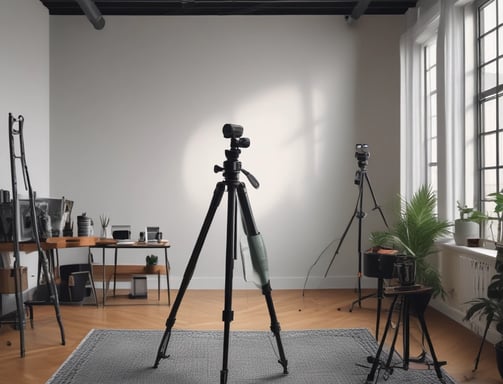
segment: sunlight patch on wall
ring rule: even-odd
[[[207,209],[215,183],[223,179],[212,172],[213,164],[222,165],[225,158],[224,150],[230,147],[230,139],[223,139],[222,126],[226,123],[241,124],[244,128],[244,137],[250,138],[251,144],[249,148],[243,148],[240,157],[243,168],[255,175],[261,185],[258,193],[252,192],[253,187],[248,183],[245,176],[240,176],[246,183],[249,194],[253,194],[252,203],[255,213],[264,213],[269,211],[285,198],[297,202],[308,197],[298,194],[305,189],[298,187],[298,183],[304,183],[313,175],[307,174],[313,165],[314,159],[308,159],[308,153],[312,153],[314,144],[313,123],[314,114],[322,113],[320,109],[313,107],[313,103],[321,102],[319,96],[314,100],[307,101],[297,86],[280,86],[270,89],[237,105],[226,120],[213,116],[196,128],[186,146],[183,164],[184,184],[192,202]],[[320,120],[318,115],[315,119]]]

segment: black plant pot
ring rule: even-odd
[[[501,341],[495,344],[496,359],[498,370],[500,374],[501,378],[503,378],[503,341]]]

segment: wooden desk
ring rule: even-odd
[[[102,250],[102,265],[106,266],[106,249],[114,249],[114,265],[113,269],[114,285],[114,294],[117,277],[129,276],[130,278],[132,274],[158,274],[158,297],[159,299],[160,285],[160,281],[159,277],[162,270],[157,269],[157,272],[150,272],[146,270],[144,265],[118,265],[118,249],[163,249],[164,251],[165,260],[164,271],[166,276],[168,299],[168,305],[171,305],[169,276],[170,266],[167,254],[167,250],[170,246],[169,242],[165,241],[157,242],[145,242],[121,243],[114,240],[105,239],[107,240],[97,240],[94,245],[90,245],[89,248],[96,248]],[[107,267],[102,267],[102,276],[103,298],[102,302],[104,307],[106,304],[106,289],[107,277],[106,268]]]
[[[49,254],[49,259],[48,257],[50,271],[54,274],[55,268],[59,263],[57,259],[57,253],[58,249],[78,247],[87,247],[96,244],[97,238],[95,237],[53,237],[40,242],[42,250]],[[19,242],[19,252],[32,253],[38,250],[36,242]],[[14,244],[11,242],[0,242],[0,252],[14,252]],[[39,261],[38,269],[37,286],[40,282],[41,265]]]
[[[114,290],[117,276],[124,276],[134,274],[157,274],[158,276],[163,272],[165,273],[167,282],[168,304],[171,305],[169,276],[170,268],[167,253],[167,249],[171,247],[168,241],[156,242],[145,242],[123,243],[118,242],[112,239],[101,239],[97,237],[53,237],[41,242],[42,249],[49,252],[49,267],[52,272],[59,264],[59,259],[58,250],[67,248],[84,247],[102,249],[102,254],[103,266],[106,266],[105,254],[107,249],[114,249],[114,263],[113,267],[114,285]],[[123,266],[130,268],[121,271],[122,266],[117,264],[118,249],[164,249],[165,265],[161,266],[160,270],[150,273],[146,271],[144,265],[132,266]],[[24,242],[20,244],[20,251],[27,253],[37,251],[36,243],[32,242]],[[12,242],[0,243],[0,252],[12,252],[14,247]],[[106,292],[105,285],[107,280],[106,275],[107,268],[102,268],[103,284],[103,305],[106,305]],[[39,274],[37,282],[40,282],[40,265],[39,268]],[[158,288],[160,279],[158,277]]]

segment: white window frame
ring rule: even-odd
[[[471,173],[474,165],[476,147],[473,143],[473,133],[471,122],[467,122],[467,106],[472,103],[471,112],[473,114],[473,95],[471,100],[467,98],[466,87],[465,38],[465,13],[468,1],[450,0],[443,0],[439,2],[419,1],[416,11],[416,20],[401,37],[401,195],[408,200],[421,185],[428,183],[426,168],[426,144],[424,91],[423,48],[427,41],[437,36],[437,135],[438,189],[437,193],[438,213],[440,218],[452,221],[458,216],[456,201],[470,205],[476,204],[473,177],[464,177],[467,172]]]

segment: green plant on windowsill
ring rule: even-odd
[[[492,238],[495,243],[497,249],[503,242],[503,191],[498,191],[500,192],[495,192],[488,195],[488,196],[493,198],[492,202],[494,203],[493,215],[490,215],[486,218],[491,221],[496,222],[497,227],[496,232],[496,237],[492,228],[492,222],[490,226],[490,230],[492,234]]]
[[[487,219],[488,217],[484,213],[473,208],[468,207],[465,203],[465,205],[461,205],[461,204],[458,200],[457,202],[457,206],[460,216],[461,217],[457,220],[467,221],[471,221],[476,223],[480,223]]]
[[[488,218],[485,214],[477,210],[466,205],[462,205],[458,200],[457,205],[460,217],[454,221],[454,238],[456,245],[467,246],[467,239],[478,239],[480,236],[480,224]]]

